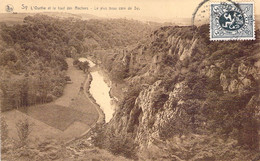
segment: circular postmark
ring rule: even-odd
[[[13,5],[9,4],[8,5],[7,4],[5,8],[6,12],[13,12],[14,8]]]
[[[203,0],[202,2],[198,4],[198,5],[195,9],[192,15],[192,17],[191,22],[193,27],[195,24],[195,19],[198,12],[200,8],[209,2],[211,1],[209,0]],[[242,12],[242,11],[239,4],[235,2],[232,0],[222,0],[225,1],[230,2],[232,4],[237,8],[237,10]],[[227,3],[223,2],[222,1],[223,6],[226,6]]]

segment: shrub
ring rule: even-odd
[[[155,111],[159,111],[158,110],[163,108],[164,103],[168,100],[169,96],[169,95],[165,93],[166,92],[162,90],[158,90],[153,93],[151,101],[153,102],[153,108],[155,108]]]
[[[112,152],[115,155],[122,155],[128,158],[132,158],[132,159],[136,158],[136,145],[131,137],[117,136],[111,136],[109,139],[107,146],[108,150]]]
[[[188,131],[188,129],[186,125],[188,125],[178,116],[177,115],[174,119],[170,119],[165,121],[166,122],[158,127],[159,131],[159,135],[161,139],[165,140],[170,138],[175,135],[180,135],[180,136]]]
[[[71,81],[71,78],[68,76],[66,76],[65,79],[67,81]]]
[[[103,128],[100,124],[98,124],[93,128],[91,129],[93,130],[91,130],[93,134],[92,137],[92,141],[93,145],[100,148],[104,148],[103,145],[104,147],[105,132]]]
[[[8,125],[7,125],[5,120],[2,116],[1,121],[1,141],[4,142],[8,137],[8,128],[7,130]]]
[[[246,106],[248,102],[252,95],[250,96],[243,96],[236,94],[232,94],[228,93],[229,94],[220,94],[213,96],[215,97],[210,97],[206,100],[206,104],[208,104],[207,111],[204,115],[208,118],[209,126],[209,130],[217,133],[225,137],[231,137],[238,140],[238,143],[246,147],[254,148],[258,147],[257,122],[254,117],[254,108],[247,108]]]
[[[79,69],[83,70],[85,73],[89,68],[89,64],[86,60],[85,62],[80,62],[78,65]]]
[[[16,123],[17,133],[18,131],[18,136],[20,140],[21,146],[25,145],[27,142],[28,137],[32,130],[31,128],[31,124],[29,123],[28,119],[24,119],[26,120],[20,120],[20,121]]]
[[[121,81],[126,78],[128,77],[128,70],[126,66],[125,66],[121,63],[116,63],[118,64],[114,65],[111,71],[111,74],[114,81]]]
[[[81,62],[77,59],[73,61],[73,65],[75,66],[79,64]]]
[[[137,145],[135,144],[133,139],[129,136],[127,136],[115,135],[115,132],[112,130],[114,129],[108,128],[106,132],[105,129],[102,125],[96,125],[92,130],[93,135],[92,136],[92,143],[96,146],[100,148],[106,149],[113,153],[115,155],[119,155],[127,157],[127,158],[136,159],[136,149]]]
[[[121,106],[122,106],[124,110],[128,111],[130,114],[131,109],[134,107],[135,101],[141,91],[141,89],[142,89],[140,85],[135,85],[137,86],[133,86],[129,88],[128,89],[127,93],[125,95],[125,99],[124,97],[122,104],[121,102]]]
[[[209,78],[208,78],[207,82],[208,82],[206,86],[206,87],[208,90],[217,91],[222,91],[222,86],[220,84],[220,71],[217,71],[214,75],[213,77]]]

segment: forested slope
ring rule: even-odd
[[[107,20],[93,20],[83,21],[79,19],[71,18],[65,18],[61,19],[49,17],[44,15],[26,16],[23,24],[11,25],[1,24],[0,53],[0,72],[2,96],[2,103],[1,110],[3,111],[39,103],[49,102],[62,95],[63,90],[66,83],[66,72],[67,68],[66,57],[76,57],[86,52],[90,52],[96,49],[102,49],[113,48],[132,44],[137,42],[150,32],[151,27],[147,24],[132,20],[119,19]]]

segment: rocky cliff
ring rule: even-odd
[[[260,56],[259,49],[260,45],[259,41],[245,41],[213,42],[209,41],[208,30],[208,24],[197,28],[187,27],[163,27],[155,31],[150,37],[150,41],[145,44],[139,45],[134,49],[114,56],[112,64],[120,62],[127,74],[124,78],[128,85],[124,99],[120,102],[120,107],[115,113],[113,119],[104,127],[106,136],[129,138],[133,143],[134,149],[138,149],[139,159],[150,160],[234,160],[248,160],[256,158],[259,152],[259,143],[260,99],[259,94],[260,72]]]

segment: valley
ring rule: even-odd
[[[260,137],[259,131],[260,119],[260,80],[259,51],[260,43],[258,37],[260,30],[256,30],[257,40],[253,41],[209,41],[209,24],[198,26],[182,26],[147,23],[124,19],[94,19],[84,20],[73,17],[58,18],[54,16],[37,14],[17,19],[17,24],[11,23],[1,24],[0,65],[2,158],[6,160],[143,160],[209,161],[226,160],[234,161],[241,160],[250,161],[259,157]]]

